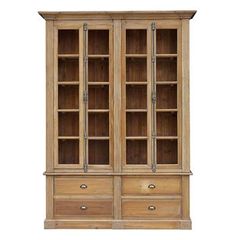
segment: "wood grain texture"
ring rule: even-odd
[[[172,219],[181,217],[181,200],[178,199],[174,200],[165,200],[161,199],[157,200],[135,200],[129,199],[131,200],[122,200],[122,215],[124,219],[131,218],[141,218],[139,217],[148,218],[168,218]],[[152,209],[153,207],[153,210],[149,210]]]
[[[148,177],[142,176],[142,178],[138,177],[131,177],[127,176],[122,178],[122,194],[125,195],[143,195],[141,196],[150,195],[158,195],[162,194],[166,195],[173,194],[180,194],[182,190],[181,189],[181,183],[182,185],[181,177]]]
[[[79,195],[77,196],[84,195],[107,195],[111,196],[113,193],[113,178],[111,177],[55,177],[54,182],[55,186],[54,193],[56,195]],[[82,185],[86,185],[86,188],[83,188]]]

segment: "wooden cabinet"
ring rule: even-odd
[[[46,178],[47,196],[45,228],[192,228],[189,213],[189,187],[190,163],[189,140],[189,20],[194,16],[195,11],[155,11],[153,12],[42,12],[38,13],[46,20],[46,47],[47,117],[47,144]]]

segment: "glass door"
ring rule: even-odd
[[[87,38],[86,42],[87,46],[87,56],[85,56],[87,60],[87,68],[88,78],[85,84],[87,89],[88,99],[86,115],[87,115],[87,148],[84,150],[87,151],[86,158],[88,170],[94,171],[101,170],[112,170],[113,160],[112,156],[113,146],[113,137],[112,120],[111,120],[113,113],[113,86],[112,63],[113,59],[112,46],[112,25],[93,25],[88,23],[87,28]]]
[[[149,50],[150,49],[149,42],[150,29],[147,24],[142,23],[137,25],[130,22],[124,25],[122,41],[123,41],[123,53],[122,57],[123,63],[123,79],[121,79],[122,89],[122,123],[123,127],[122,134],[123,160],[123,170],[126,171],[150,169],[150,126],[148,123],[150,120],[150,100],[149,96],[150,90],[150,74],[148,70],[150,65]]]
[[[82,149],[81,146],[81,137],[80,114],[81,107],[80,104],[80,93],[81,81],[79,72],[80,70],[80,38],[81,30],[77,25],[76,29],[57,29],[55,35],[57,42],[55,48],[55,86],[54,94],[55,110],[54,115],[56,128],[55,135],[57,138],[56,142],[55,161],[55,167],[70,168],[81,168],[82,159],[80,155]]]

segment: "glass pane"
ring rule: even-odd
[[[59,30],[58,33],[58,53],[61,54],[78,54],[79,52],[79,30]]]
[[[78,86],[60,85],[58,87],[58,108],[61,109],[79,109],[79,88]]]
[[[147,80],[147,63],[146,58],[137,58],[127,57],[126,60],[126,82],[146,82]]]
[[[109,54],[109,30],[88,30],[88,54]]]
[[[59,140],[58,145],[59,145],[58,158],[59,164],[79,164],[79,140]]]
[[[58,61],[58,81],[61,82],[75,81],[79,81],[79,59],[75,58],[59,58]]]
[[[158,111],[156,120],[157,124],[157,136],[172,136],[176,137],[177,135],[177,113],[175,112],[159,112]]]
[[[127,85],[126,88],[126,109],[146,109],[147,107],[147,86],[145,85]]]
[[[89,136],[107,136],[108,138],[109,134],[109,113],[89,113],[88,121],[89,131]]]
[[[156,73],[157,79],[155,80],[160,81],[177,81],[177,58],[175,57],[171,58],[157,58],[156,66],[156,70],[157,74]]]
[[[109,82],[109,58],[89,58],[88,65],[88,81],[91,82]]]
[[[59,136],[79,136],[79,113],[75,112],[70,112],[68,113],[64,112],[60,112],[58,116],[59,120],[58,128],[58,132]]]
[[[177,140],[173,140],[175,139],[171,140],[157,140],[157,164],[177,164]]]
[[[145,140],[127,140],[126,143],[126,163],[129,164],[147,164],[147,141]]]
[[[157,85],[156,92],[157,90],[157,98],[158,100],[156,106],[157,109],[176,109],[177,107],[177,85]]]
[[[159,54],[176,54],[177,52],[177,29],[157,29],[156,33],[156,37],[157,47],[156,47],[158,55]]]
[[[126,115],[126,136],[138,136],[136,137],[143,136],[147,136],[147,113],[145,112],[127,112]]]
[[[89,140],[89,147],[88,145],[89,151],[89,161],[88,159],[89,164],[96,164],[100,165],[109,164],[109,141],[107,140]]]
[[[126,30],[126,53],[129,54],[146,54],[147,52],[147,31],[144,29],[134,29],[130,30]]]
[[[88,92],[89,90],[88,97],[89,95],[88,108],[91,109],[109,109],[109,85],[91,85],[90,84]]]

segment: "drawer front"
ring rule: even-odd
[[[158,200],[123,200],[122,203],[122,214],[123,218],[134,218],[138,217],[153,218],[180,218],[181,216],[181,201],[180,199],[172,200],[167,200],[162,199]]]
[[[177,177],[164,177],[161,176],[157,177],[142,177],[144,178],[138,177],[124,177],[122,181],[122,194],[125,195],[148,195],[169,194],[180,194],[181,192],[181,177],[175,176]]]
[[[113,193],[113,178],[111,177],[55,177],[55,187],[54,194],[57,195],[112,195]]]
[[[61,217],[66,216],[70,217],[93,216],[103,216],[112,217],[113,213],[112,208],[112,200],[71,200],[58,199],[54,200],[54,216],[57,217]]]

